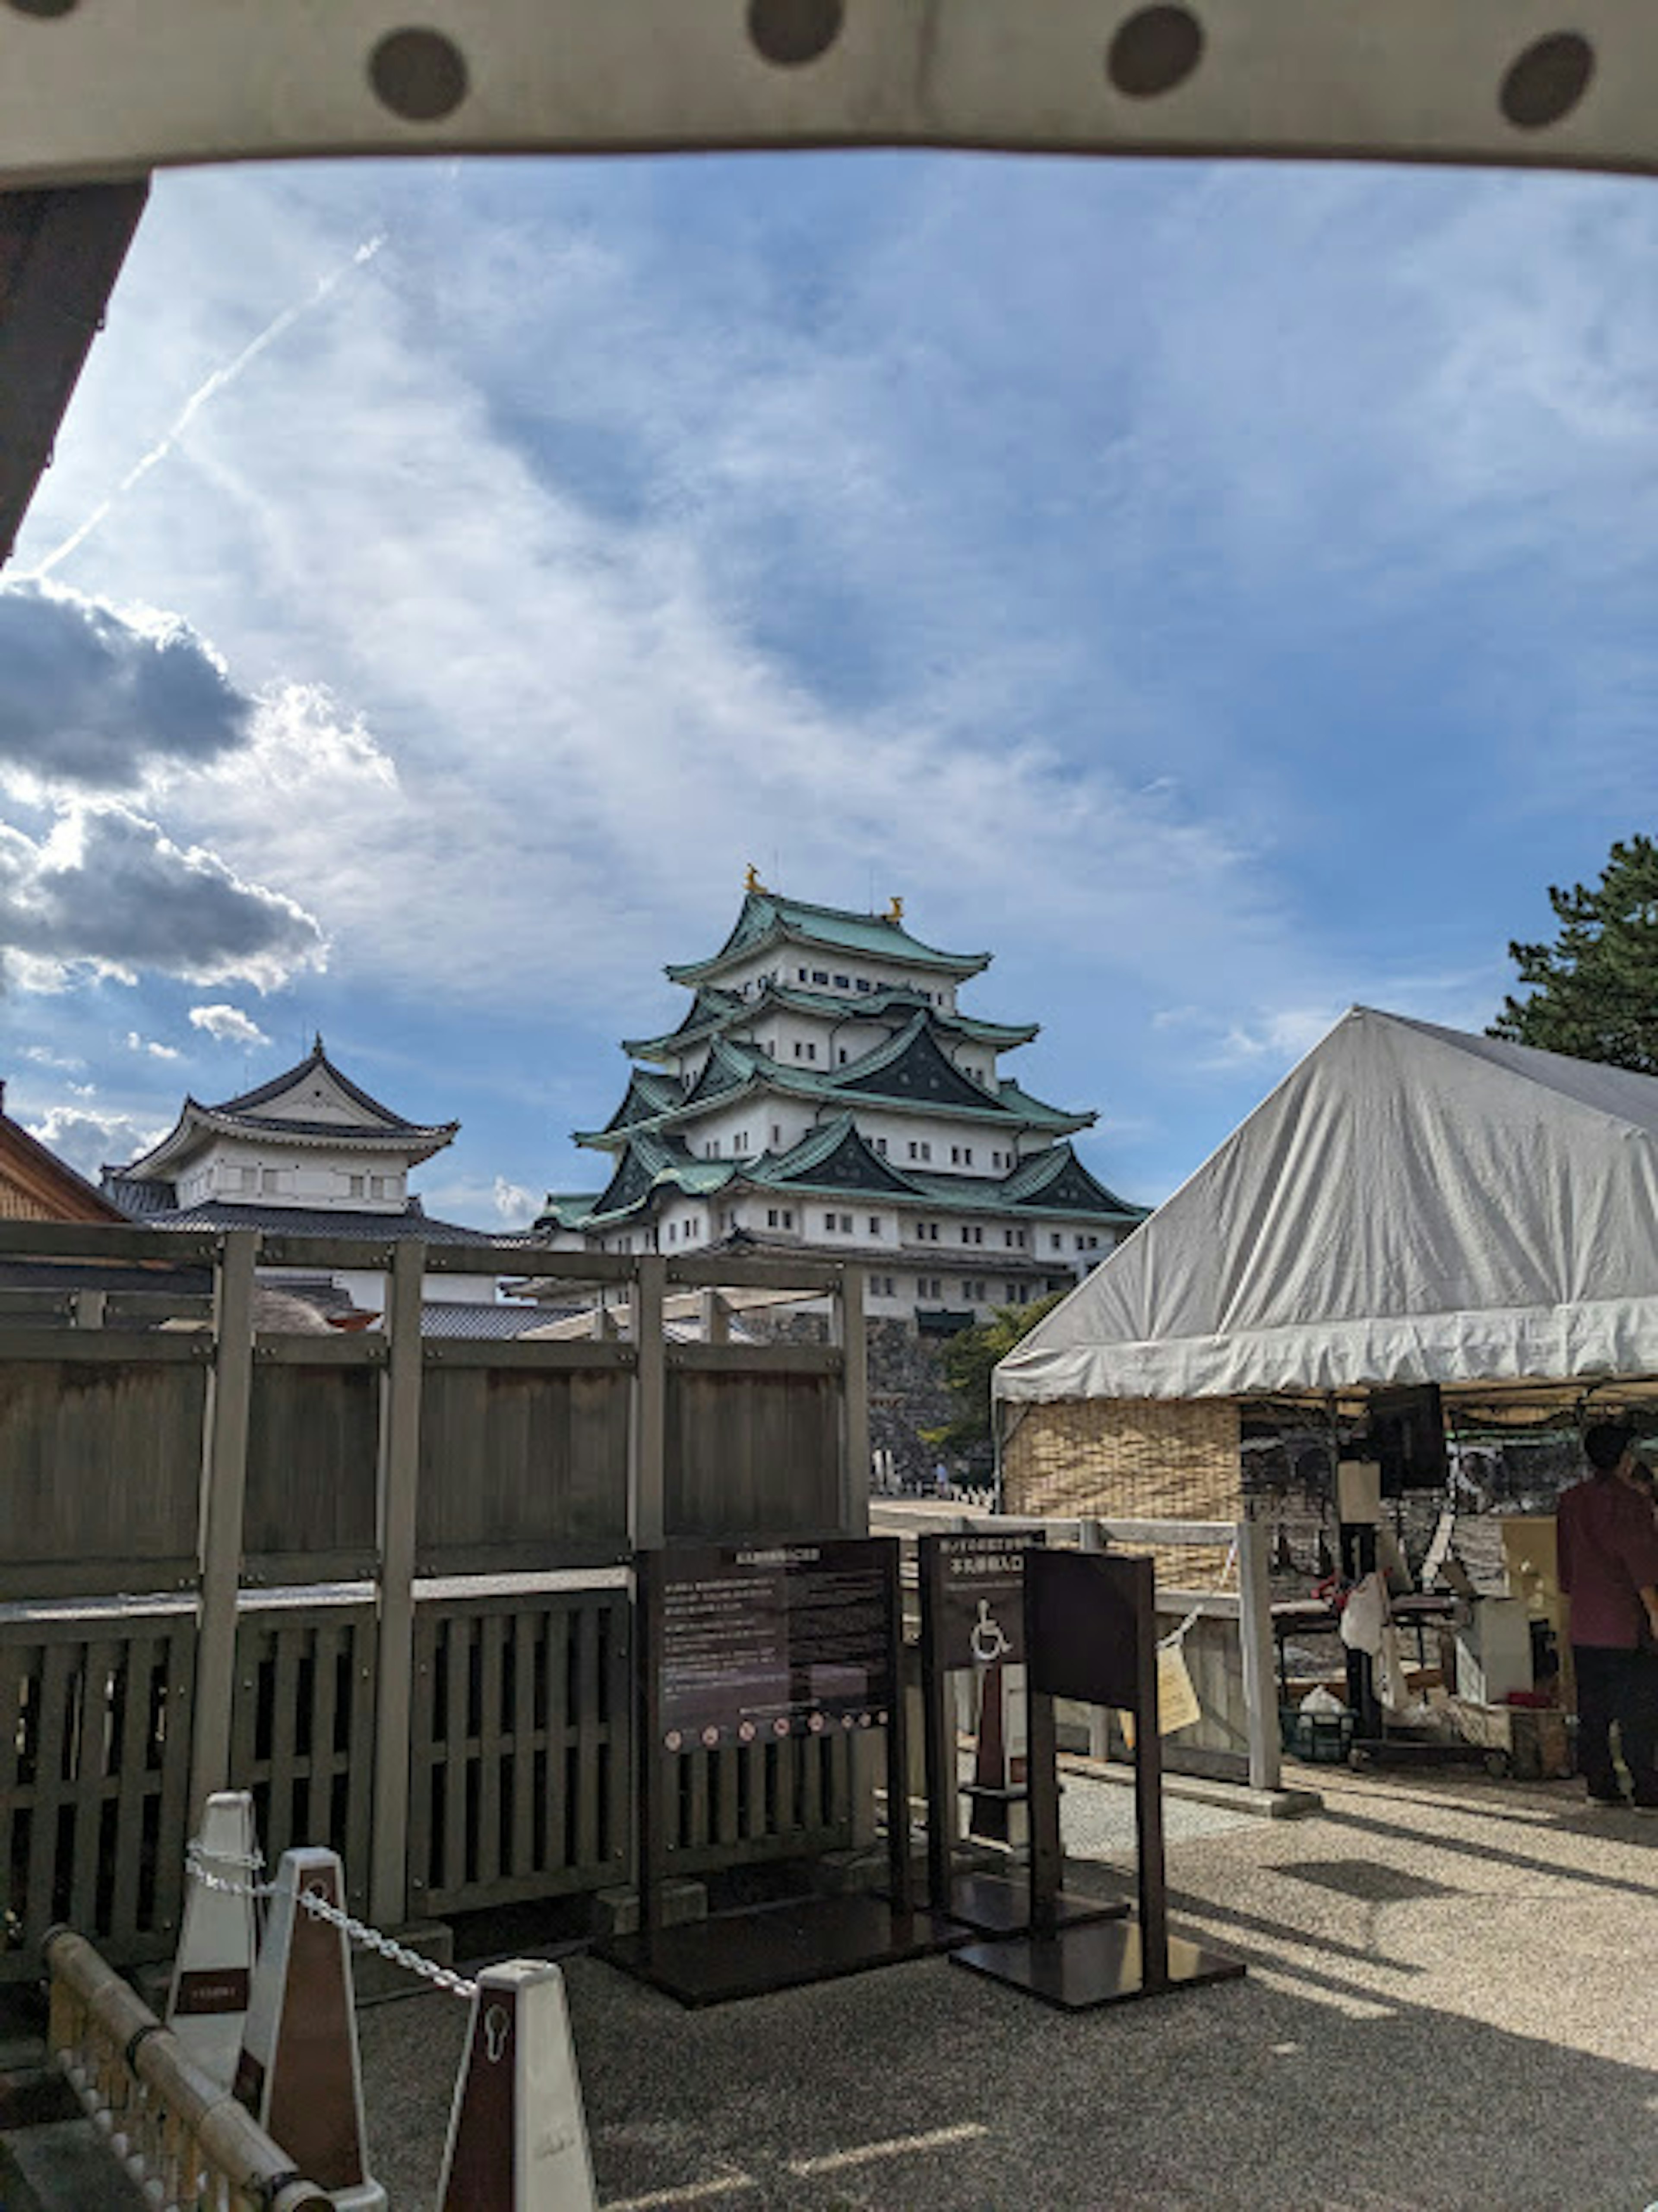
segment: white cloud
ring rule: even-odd
[[[513,1227],[528,1227],[540,1210],[538,1199],[531,1191],[498,1175],[495,1179],[493,1194],[495,1208],[502,1223]]]
[[[191,1007],[188,1017],[192,1026],[203,1030],[217,1042],[267,1047],[271,1040],[245,1012],[229,1004],[221,1003]]]
[[[165,1134],[170,1123],[154,1124],[118,1108],[97,1109],[84,1097],[73,1104],[55,1104],[26,1124],[30,1133],[83,1175],[95,1180],[100,1166],[124,1164],[149,1149]]]
[[[240,875],[214,850],[175,843],[156,823],[118,801],[63,805],[52,829],[39,840],[0,822],[0,937],[9,975],[25,988],[61,988],[78,970],[132,982],[147,969],[194,981],[246,981],[262,991],[276,988],[298,971],[324,964],[325,942],[319,925],[297,902]]]
[[[57,1071],[72,1073],[82,1071],[86,1064],[84,1060],[75,1056],[61,1054],[45,1046],[31,1045],[22,1048],[22,1057],[36,1065]]]
[[[151,1057],[166,1061],[176,1061],[181,1055],[179,1049],[161,1042],[144,1039],[136,1031],[128,1031],[125,1040],[127,1049],[136,1053],[143,1053]]]

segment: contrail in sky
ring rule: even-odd
[[[295,323],[325,301],[351,271],[371,262],[386,241],[386,233],[379,233],[358,246],[346,261],[320,279],[308,297],[284,309],[227,365],[211,373],[188,398],[164,434],[131,468],[113,489],[62,543],[20,581],[38,581],[46,577],[98,528],[115,506],[170,453],[197,414],[215,397],[234,382],[251,364]]]

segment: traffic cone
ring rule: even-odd
[[[220,1791],[207,1799],[193,1855],[206,1873],[236,1885],[237,1893],[219,1890],[193,1877],[186,1881],[182,1928],[167,2006],[167,2024],[204,2073],[228,2089],[235,2074],[258,1942],[258,1905],[252,1893],[259,1869],[251,1793]]]
[[[300,1901],[307,1894],[342,1911],[344,1887],[340,1860],[325,1848],[288,1850],[282,1858],[250,1997],[233,2092],[289,2159],[295,2169],[329,2193],[340,2212],[386,2212],[386,2192],[368,2174],[352,1976],[344,1929],[313,1916]]]
[[[439,2212],[597,2212],[598,2203],[562,1972],[556,1964],[517,1960],[486,1969],[479,1975],[466,2052],[458,2077],[438,2200]]]

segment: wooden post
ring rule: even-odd
[[[865,1277],[863,1268],[849,1266],[841,1269],[834,1308],[836,1338],[843,1355],[841,1491],[839,1533],[854,1538],[868,1534],[871,1472],[866,1318],[864,1297]]]
[[[1276,1790],[1281,1784],[1281,1743],[1278,1715],[1268,1561],[1264,1522],[1246,1517],[1235,1524],[1239,1571],[1239,1632],[1246,1715],[1249,1784],[1255,1790]]]
[[[228,1785],[240,1574],[241,1562],[252,1358],[252,1302],[258,1232],[238,1228],[222,1237],[216,1273],[214,1366],[208,1389],[205,1465],[198,1538],[201,1579],[190,1799],[191,1827],[198,1822],[208,1796]]]
[[[425,1254],[424,1241],[412,1238],[394,1247],[387,1317],[388,1364],[382,1381],[377,1492],[379,1608],[370,1883],[370,1915],[381,1927],[395,1927],[407,1921],[410,1720],[414,1632],[414,1595],[422,1370],[422,1313]]]
[[[107,1293],[104,1290],[82,1290],[73,1293],[74,1326],[80,1329],[96,1329],[103,1328],[106,1322]]]
[[[700,1294],[701,1338],[708,1345],[725,1345],[730,1342],[731,1309],[727,1300],[716,1290],[709,1289]]]
[[[641,1255],[631,1301],[635,1356],[631,1431],[629,1515],[630,1541],[635,1551],[661,1547],[665,1535],[665,1476],[666,1352],[664,1314],[666,1262],[660,1255]]]

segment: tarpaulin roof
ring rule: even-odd
[[[1658,1376],[1658,1079],[1355,1007],[1179,1190],[1028,1335],[994,1373],[998,1400],[1246,1397],[1432,1382],[1448,1384]]]

